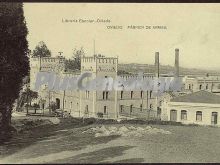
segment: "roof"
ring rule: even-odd
[[[211,92],[203,91],[204,90],[196,92],[189,94],[185,94],[187,95],[177,97],[170,100],[172,102],[182,102],[197,103],[201,103],[216,104],[220,104],[220,96],[212,93]]]

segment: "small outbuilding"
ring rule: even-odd
[[[189,94],[186,94],[186,95],[173,98],[168,101],[164,104],[162,108],[163,114],[166,114],[166,118],[168,121],[172,121],[181,122],[184,124],[192,124],[207,125],[211,125],[220,126],[220,96],[207,91],[200,91]]]

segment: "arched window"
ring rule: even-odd
[[[181,110],[181,120],[187,120],[187,111],[185,110]]]
[[[199,87],[200,91],[202,88],[202,84],[200,84]]]
[[[206,91],[208,88],[208,83],[206,86]]]
[[[150,109],[154,108],[153,107],[152,103],[151,105],[150,103]]]
[[[211,120],[211,124],[217,124],[218,120],[218,112],[212,112]]]
[[[202,111],[196,111],[196,121],[202,121]]]
[[[140,111],[142,111],[142,104],[140,104]]]

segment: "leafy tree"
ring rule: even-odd
[[[26,103],[27,113],[28,115],[28,107],[32,105],[31,104],[32,100],[38,98],[38,93],[29,89],[28,87],[22,94],[23,95],[25,99],[24,103]]]
[[[35,113],[36,115],[36,110],[41,107],[38,105],[40,104],[34,103],[33,108],[34,106]]]
[[[42,41],[40,41],[33,51],[33,53],[32,57],[51,57],[51,51],[47,48],[46,44]]]
[[[75,47],[73,54],[73,57],[72,58],[65,61],[65,69],[68,70],[80,70],[81,68],[81,56],[85,55],[85,53],[83,47],[81,47],[78,51]]]
[[[0,43],[0,53],[1,55],[0,62],[0,114],[1,118],[0,123],[0,136],[1,140],[5,140],[10,130],[11,113],[13,104],[18,97],[19,96],[19,92],[21,88],[23,78],[28,75],[29,69],[29,60],[27,55],[28,53],[28,43],[26,37],[28,33],[24,16],[23,11],[23,3],[8,3],[0,2],[0,34],[1,38]]]
[[[23,96],[24,95],[26,99],[25,98],[25,103],[28,103],[31,107],[31,103],[33,99],[37,99],[38,97],[38,92],[33,91],[28,88],[23,92]]]

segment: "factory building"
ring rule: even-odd
[[[163,98],[164,96],[157,97],[153,95],[153,91],[128,91],[124,90],[118,91],[113,90],[109,91],[94,91],[84,90],[86,91],[78,90],[62,90],[58,91],[53,89],[49,90],[45,84],[38,92],[40,100],[44,100],[42,103],[41,108],[48,108],[52,101],[56,104],[56,108],[66,111],[75,117],[92,117],[115,118],[125,117],[136,118],[157,118],[157,119],[161,117],[161,109]],[[126,80],[130,78],[136,79],[138,75],[118,75],[118,57],[107,57],[100,55],[89,56],[81,56],[81,68],[80,72],[64,72],[64,58],[60,56],[56,57],[52,57],[34,58],[31,59],[31,69],[30,73],[31,81],[31,89],[34,89],[34,83],[36,80],[36,76],[37,72],[54,72],[62,77],[70,76],[71,77],[76,77],[86,72],[91,73],[92,76],[87,78],[87,81],[90,81],[95,78],[106,78],[110,77],[114,79],[119,78]],[[159,52],[155,52],[155,76],[148,75],[144,74],[143,79],[149,78],[160,77],[159,60]],[[175,51],[175,76],[179,76],[179,51],[177,48]]]

